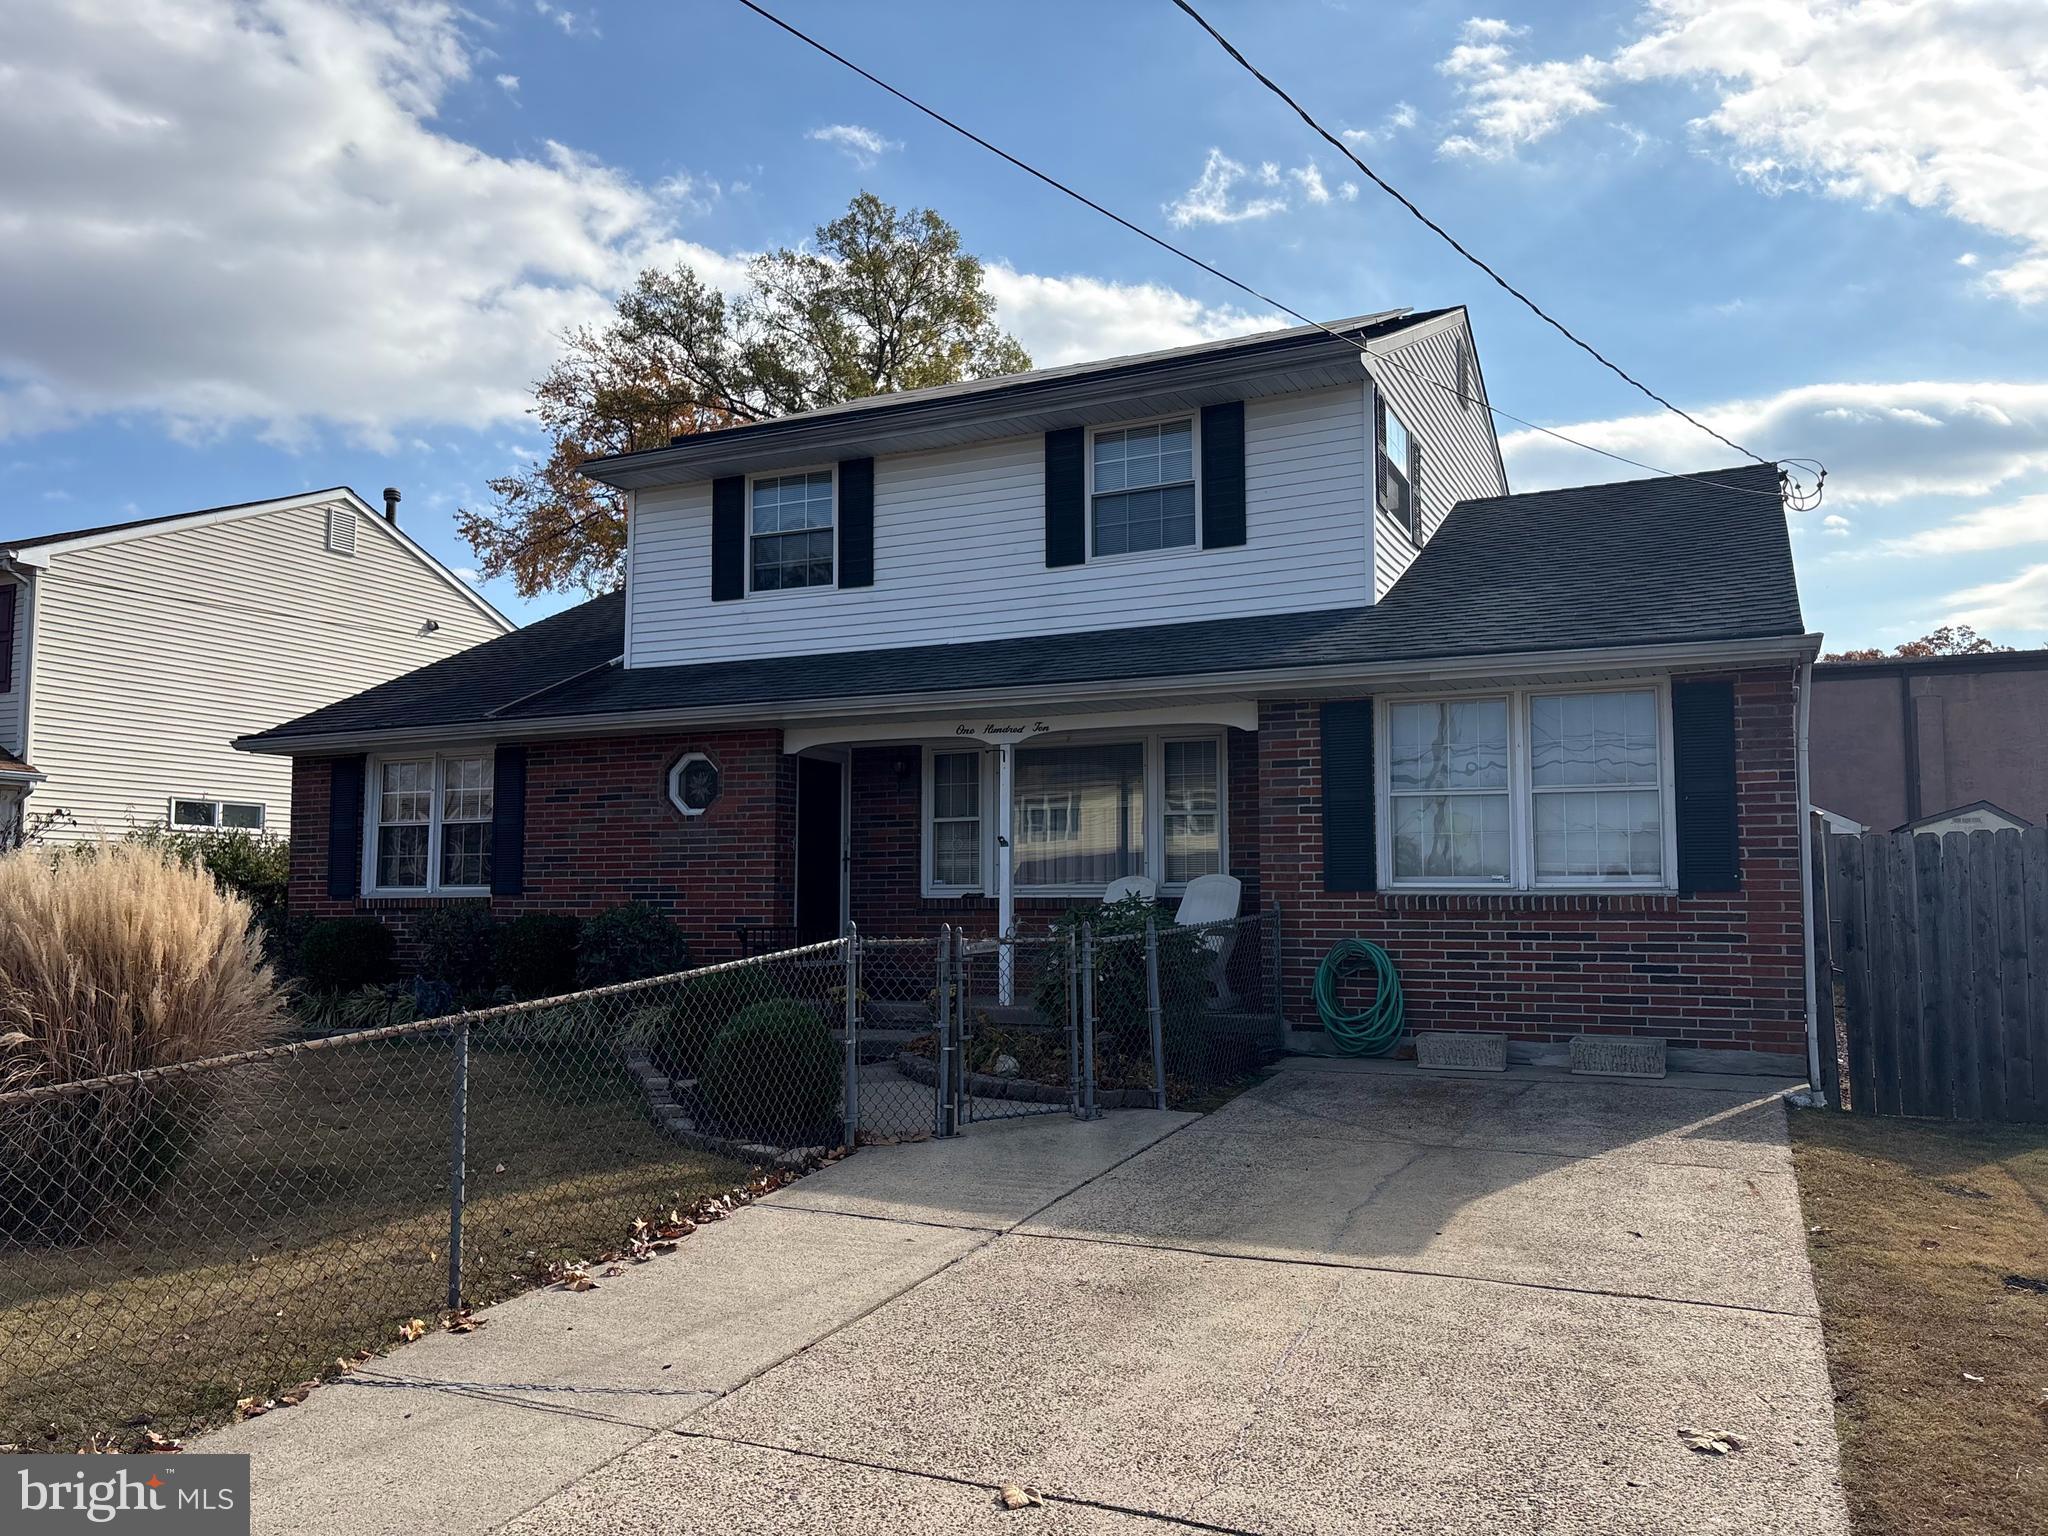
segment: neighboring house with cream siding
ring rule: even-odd
[[[239,827],[289,834],[290,776],[286,764],[233,751],[232,739],[268,722],[327,704],[508,632],[513,625],[397,525],[395,494],[381,513],[346,487],[0,543],[0,836],[25,829],[48,841],[83,841],[148,825]]]

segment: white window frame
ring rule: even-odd
[[[1084,512],[1088,563],[1115,563],[1177,557],[1202,550],[1203,504],[1201,417],[1200,410],[1172,412],[1149,417],[1104,423],[1088,428],[1084,445],[1085,475]],[[1182,421],[1191,423],[1191,474],[1195,497],[1193,537],[1188,544],[1114,554],[1097,554],[1095,547],[1095,442],[1100,434]],[[1106,491],[1101,494],[1123,494],[1119,491]]]
[[[222,798],[209,795],[175,794],[167,797],[166,826],[172,830],[193,831],[242,831],[259,832],[265,829],[267,822],[267,807],[264,802]],[[181,803],[207,804],[213,807],[214,820],[209,826],[177,821],[176,808]],[[254,827],[241,826],[229,827],[223,821],[225,809],[229,806],[253,807],[259,815]]]
[[[1153,879],[1161,896],[1184,893],[1186,882],[1165,882],[1164,805],[1164,762],[1166,742],[1213,741],[1217,752],[1219,872],[1230,873],[1230,766],[1228,732],[1196,726],[1137,731],[1096,731],[1035,738],[1020,745],[1033,749],[1142,743],[1145,753],[1144,776],[1145,809],[1143,866],[1139,872]],[[935,884],[931,877],[934,841],[931,830],[934,759],[939,753],[965,750],[958,743],[928,744],[923,751],[924,790],[920,818],[920,891],[925,898],[940,899],[993,894],[998,778],[995,750],[982,749],[982,856],[980,885],[971,888]],[[1014,896],[1026,900],[1100,897],[1107,881],[1083,885],[1015,886]]]
[[[447,761],[482,756],[487,784],[495,781],[494,751],[490,748],[464,747],[391,752],[370,757],[366,762],[362,827],[361,890],[366,897],[490,897],[490,886],[450,886],[440,884],[442,816]],[[426,865],[427,883],[421,886],[382,886],[377,883],[377,860],[382,768],[388,763],[429,760],[433,762]]]
[[[1663,676],[1579,684],[1547,683],[1435,693],[1395,693],[1375,698],[1374,723],[1376,856],[1380,891],[1511,892],[1544,894],[1631,891],[1673,892],[1677,889],[1676,808],[1669,678]],[[1534,698],[1594,694],[1606,692],[1650,692],[1654,695],[1658,737],[1658,779],[1662,840],[1662,872],[1657,876],[1536,877],[1530,706]],[[1509,771],[1509,873],[1507,879],[1394,878],[1392,866],[1393,840],[1390,782],[1391,750],[1390,710],[1399,703],[1469,702],[1480,699],[1507,700]]]
[[[1419,548],[1422,541],[1423,518],[1410,461],[1405,455],[1396,467],[1408,494],[1408,517],[1404,519],[1384,505],[1380,493],[1380,460],[1393,460],[1386,450],[1385,420],[1390,418],[1402,428],[1404,435],[1415,450],[1416,459],[1420,459],[1420,440],[1406,419],[1399,415],[1385,391],[1378,391],[1375,407],[1370,410],[1366,427],[1371,449],[1371,504],[1377,514],[1385,517],[1404,533]]]
[[[806,595],[838,591],[842,573],[841,550],[840,486],[837,462],[789,467],[748,475],[746,481],[744,560],[746,597],[768,599],[786,597],[801,599]],[[754,584],[753,544],[757,536],[754,524],[755,490],[760,481],[821,474],[829,474],[831,478],[832,581],[828,584],[790,588],[759,589]]]
[[[993,755],[986,747],[953,745],[927,747],[922,753],[922,793],[919,848],[921,892],[924,897],[947,898],[982,894],[987,888],[995,852],[995,831],[994,798],[997,777],[992,762]],[[978,879],[972,884],[944,883],[935,878],[936,839],[933,833],[935,801],[936,761],[940,755],[966,755],[978,759],[979,851]]]

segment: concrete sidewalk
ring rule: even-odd
[[[1124,1111],[1084,1126],[1062,1117],[986,1127],[956,1141],[864,1150],[588,1294],[539,1293],[494,1309],[481,1333],[425,1340],[294,1408],[210,1437],[204,1449],[252,1451],[258,1528],[269,1531],[763,1532],[1212,1529],[1238,1531],[1844,1532],[1826,1372],[1776,1083],[1589,1083],[1539,1072],[1459,1079],[1292,1065],[1208,1118]],[[1684,1448],[1681,1425],[1739,1433],[1746,1449],[1717,1459]],[[1010,1479],[1042,1488],[1048,1507],[1005,1515],[991,1489]]]

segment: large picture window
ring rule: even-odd
[[[1092,551],[1098,557],[1139,553],[1193,545],[1196,539],[1197,507],[1192,416],[1165,422],[1097,431],[1092,442]]]
[[[1529,690],[1500,695],[1389,701],[1384,708],[1381,764],[1383,871],[1390,885],[1529,888],[1668,884],[1673,862],[1668,840],[1670,775],[1662,688],[1645,687],[1561,692]]]
[[[367,840],[368,884],[373,891],[433,894],[487,894],[491,881],[491,840],[493,811],[493,764],[489,753],[423,755],[377,760],[369,781],[370,836]]]
[[[1199,876],[1226,868],[1224,752],[1221,739],[1160,733],[1135,738],[1022,745],[1015,749],[1011,806],[1012,870],[1018,895],[1092,895],[1123,876],[1146,875],[1165,888],[1177,888]],[[924,840],[925,894],[941,896],[988,892],[994,888],[996,774],[992,754],[976,751],[935,750],[927,754]]]
[[[834,474],[828,470],[754,480],[752,487],[750,547],[751,590],[759,592],[834,585]]]

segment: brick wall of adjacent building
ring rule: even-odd
[[[1283,908],[1283,998],[1291,1022],[1314,1026],[1313,975],[1328,947],[1341,937],[1366,937],[1386,947],[1401,974],[1409,1028],[1493,1030],[1524,1042],[1559,1042],[1581,1032],[1629,1032],[1666,1037],[1676,1047],[1746,1049],[1791,1056],[1804,1051],[1804,993],[1792,675],[1788,668],[1735,675],[1741,890],[1735,893],[1578,895],[1333,893],[1323,890],[1319,705],[1305,701],[1263,703],[1259,736],[1262,878],[1265,895]]]
[[[536,742],[529,745],[524,893],[489,900],[500,915],[535,910],[584,915],[629,901],[644,901],[671,915],[703,961],[738,955],[740,926],[788,925],[793,903],[794,760],[782,754],[780,731],[768,728],[688,735],[632,736]],[[294,770],[291,911],[308,919],[360,911],[377,913],[399,931],[402,959],[409,954],[412,915],[431,907],[476,898],[330,898],[326,892],[330,761],[301,758]],[[721,796],[702,816],[684,818],[666,799],[666,770],[690,751],[704,752],[721,769]]]

